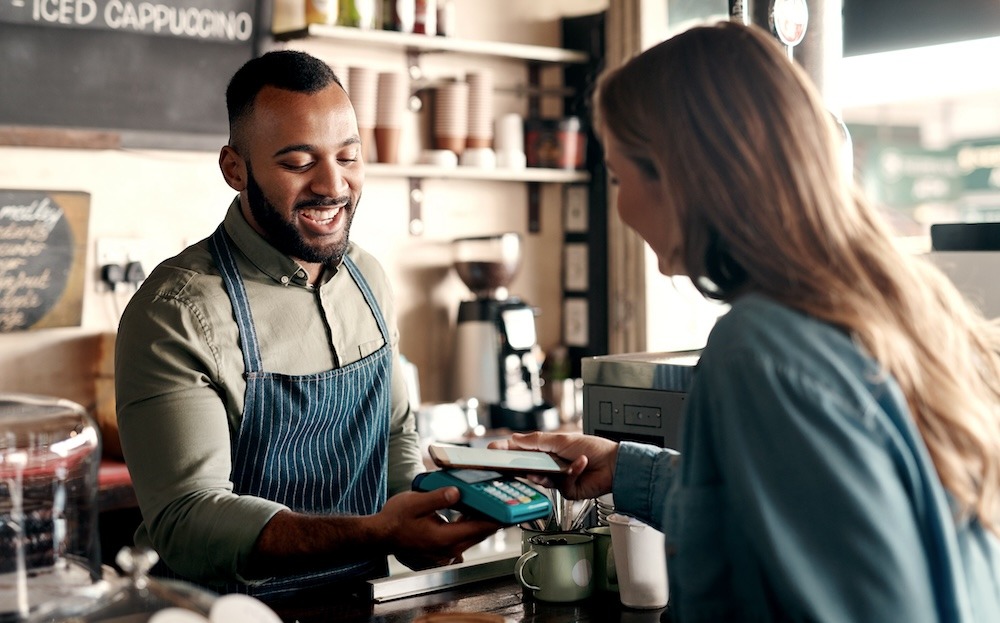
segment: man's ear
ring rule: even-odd
[[[246,163],[241,155],[240,156],[232,146],[226,145],[221,149],[219,159],[219,165],[223,175],[228,185],[236,191],[241,192],[246,189],[248,177]]]

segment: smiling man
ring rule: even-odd
[[[157,550],[168,572],[222,591],[242,591],[272,600],[385,574],[387,553],[416,568],[451,562],[499,527],[477,519],[446,523],[437,512],[458,501],[455,488],[425,494],[409,491],[410,482],[422,468],[415,427],[398,361],[398,334],[390,285],[378,261],[349,240],[350,227],[362,194],[364,163],[355,112],[338,79],[325,63],[302,52],[279,51],[251,60],[234,75],[226,92],[231,141],[221,149],[219,164],[227,184],[239,193],[215,233],[158,266],[131,300],[120,322],[116,356],[117,406],[122,445],[144,518],[134,540]]]

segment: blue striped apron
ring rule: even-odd
[[[381,510],[387,495],[388,434],[391,403],[391,346],[386,323],[369,285],[353,261],[345,255],[342,263],[365,297],[386,343],[377,351],[359,361],[327,372],[295,376],[264,372],[260,350],[242,276],[236,266],[228,238],[221,225],[212,236],[212,252],[230,298],[238,326],[247,383],[242,421],[238,434],[232,438],[233,471],[231,476],[235,493],[261,497],[284,504],[296,512],[327,515],[370,515]],[[338,580],[386,574],[385,557],[341,565],[321,571],[275,579],[257,586],[231,585],[228,590],[263,597],[279,597]]]

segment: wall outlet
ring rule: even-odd
[[[563,333],[564,344],[568,346],[575,346],[584,347],[588,345],[589,337],[589,316],[586,298],[566,298],[564,302]]]
[[[576,292],[586,292],[589,288],[588,257],[589,249],[587,243],[566,243],[564,247],[564,290]]]
[[[137,262],[141,263],[144,273],[149,271],[153,267],[148,264],[149,245],[147,241],[138,238],[108,237],[96,239],[96,260],[95,264],[97,292],[103,292],[111,290],[111,283],[107,279],[113,275],[116,279],[126,279],[126,269],[130,263]]]
[[[570,185],[565,187],[564,196],[565,205],[564,226],[565,233],[582,233],[587,232],[589,226],[588,219],[588,195],[589,191],[587,186],[581,185]]]

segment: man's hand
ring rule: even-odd
[[[495,522],[476,518],[463,517],[455,522],[448,522],[439,512],[456,504],[461,497],[456,487],[445,487],[431,492],[404,492],[389,498],[383,509],[372,518],[381,523],[389,550],[400,562],[413,569],[422,569],[462,561],[462,555],[465,550],[493,534],[503,526]]]
[[[551,453],[571,462],[568,472],[560,477],[530,477],[531,481],[548,486],[556,486],[567,499],[582,499],[595,498],[611,491],[619,444],[610,440],[592,435],[535,432],[526,434],[516,433],[508,440],[494,441],[489,444],[490,449],[535,450]]]

